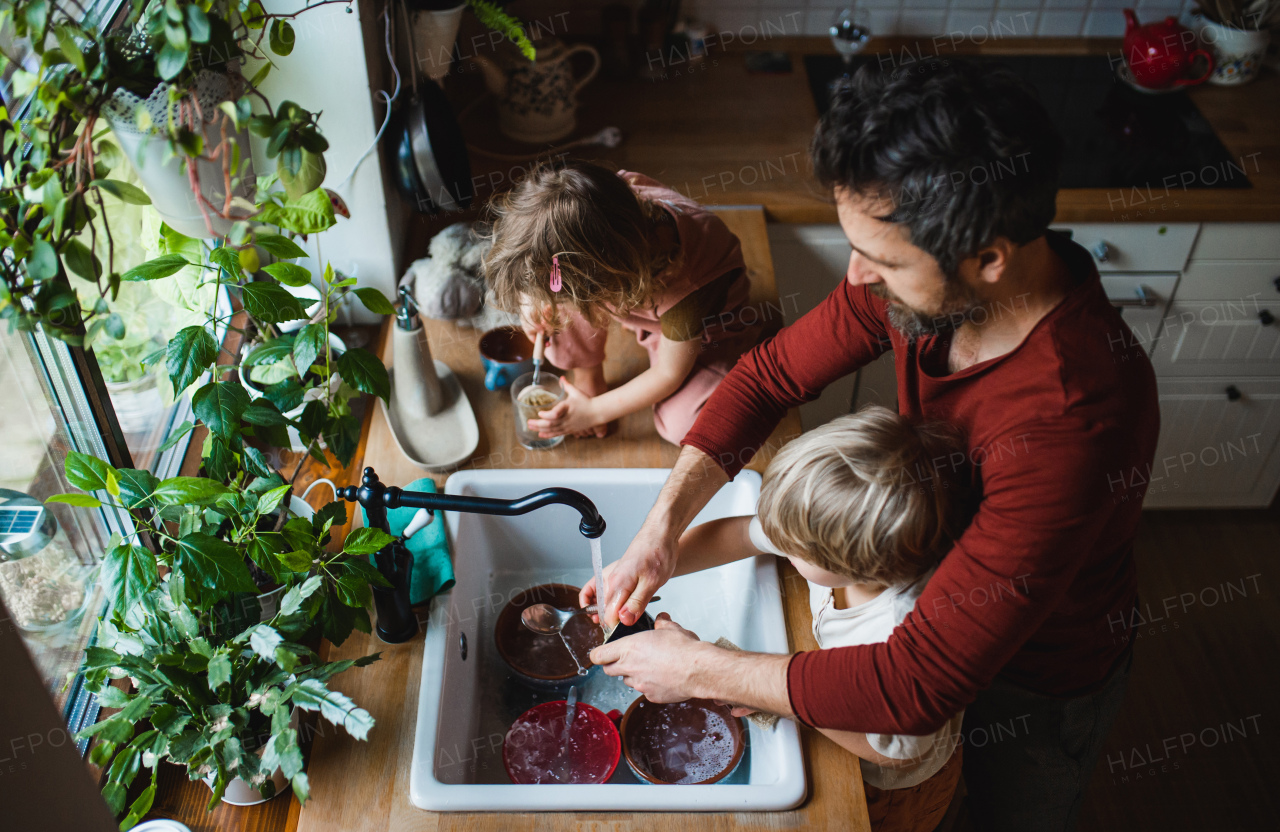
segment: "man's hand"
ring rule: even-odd
[[[579,598],[581,606],[600,602],[604,613],[595,619],[608,624],[616,622],[632,625],[639,619],[651,598],[673,575],[677,567],[679,537],[716,492],[729,480],[726,474],[707,454],[692,446],[685,446],[644,524],[619,561],[609,565],[604,574],[608,598],[599,600],[594,578],[583,587]]]
[[[792,717],[787,691],[787,669],[790,655],[752,653],[728,650],[700,641],[696,635],[675,623],[665,612],[655,618],[655,630],[631,635],[595,649],[590,654],[591,661],[601,666],[607,675],[622,677],[626,684],[656,703],[682,702],[693,697],[735,703],[734,715],[742,715],[757,710]]]
[[[593,618],[607,624],[620,621],[629,626],[638,621],[653,595],[670,579],[676,567],[677,540],[668,537],[659,525],[651,522],[651,516],[631,543],[623,557],[605,568],[603,574],[609,597],[604,604],[603,613]],[[597,589],[593,576],[580,592],[580,605],[584,607],[597,601]]]
[[[664,612],[656,617],[654,631],[635,634],[597,648],[590,653],[591,661],[601,666],[606,674],[621,677],[627,685],[645,695],[648,700],[655,703],[681,702],[697,696],[692,687],[693,653],[705,647],[695,634],[678,625]]]

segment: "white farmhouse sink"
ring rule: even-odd
[[[573,509],[557,505],[513,518],[446,513],[456,572],[455,588],[434,600],[427,629],[411,779],[411,800],[417,807],[435,811],[562,811],[566,810],[687,811],[772,811],[789,809],[802,802],[807,787],[796,724],[783,719],[771,732],[749,723],[749,750],[733,776],[715,785],[656,786],[639,783],[622,759],[611,781],[597,785],[511,785],[502,763],[502,739],[516,716],[539,702],[565,698],[562,694],[536,693],[517,684],[496,652],[491,629],[500,610],[516,592],[539,583],[560,582],[581,586],[591,575],[589,543],[578,531],[580,517]],[[747,650],[782,653],[788,649],[776,564],[769,558],[754,558],[673,580],[660,590],[662,600],[649,608],[653,615],[662,610],[709,642],[723,636]],[[652,505],[669,471],[660,469],[467,470],[450,476],[445,493],[510,499],[553,485],[579,489],[595,503],[608,525],[602,540],[606,563],[620,558]],[[716,496],[695,522],[754,512],[760,488],[760,475],[745,471]],[[596,668],[586,682],[580,699],[604,710],[624,709],[638,694]]]

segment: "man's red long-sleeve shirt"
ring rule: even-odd
[[[944,559],[911,613],[885,643],[800,653],[790,663],[787,686],[797,717],[814,726],[863,732],[924,734],[937,729],[998,676],[1042,694],[1073,697],[1098,688],[1127,648],[1136,592],[1133,544],[1159,429],[1155,378],[1148,357],[1107,299],[1087,252],[1051,231],[1049,243],[1075,279],[1065,299],[1039,322],[1015,351],[948,375],[948,336],[931,336],[908,343],[887,322],[887,303],[844,281],[821,305],[742,358],[709,401],[683,443],[703,450],[734,477],[766,439],[788,408],[815,399],[828,384],[894,349],[900,412],[914,419],[950,422],[966,434],[968,474],[980,498],[972,522]],[[989,314],[1010,314],[1013,307],[995,308]]]

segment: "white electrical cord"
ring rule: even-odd
[[[393,91],[389,96],[385,90],[378,90],[377,95],[382,97],[386,106],[386,115],[372,142],[356,162],[349,173],[334,189],[340,191],[349,184],[361,165],[373,152],[377,147],[390,121],[392,114],[392,103],[397,99],[401,89],[401,77],[392,54],[391,41],[391,17],[389,13],[390,1],[381,14],[385,21],[384,32],[385,48],[388,60],[395,77],[395,86]]]
[[[333,491],[335,500],[337,500],[337,487],[332,481],[326,478],[319,478],[312,482],[302,493],[301,498],[304,502],[313,488],[322,483],[328,485]]]

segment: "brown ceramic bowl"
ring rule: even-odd
[[[575,645],[580,658],[577,663],[560,635],[540,635],[529,630],[521,623],[521,613],[528,607],[538,603],[548,603],[561,608],[577,608],[580,588],[563,584],[543,584],[524,590],[512,598],[499,614],[495,627],[494,638],[499,655],[518,676],[536,687],[553,687],[582,680],[585,675],[579,672],[579,661],[587,671],[594,667],[586,655],[604,641],[603,632],[588,616],[582,615],[570,619],[564,631],[570,643]]]
[[[746,729],[741,719],[732,717],[730,707],[707,700],[696,699],[674,704],[654,704],[642,696],[634,701],[623,716],[620,729],[625,759],[638,778],[653,784],[706,785],[716,783],[733,773],[744,755],[746,744]]]

